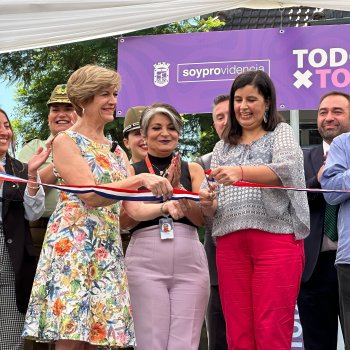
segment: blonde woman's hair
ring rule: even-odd
[[[121,84],[120,74],[114,70],[96,65],[86,65],[73,72],[67,83],[67,94],[78,115],[82,117],[83,111],[83,106],[92,100],[95,95],[102,89],[114,87],[119,91]]]

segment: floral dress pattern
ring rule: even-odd
[[[90,207],[83,203],[75,194],[60,191],[58,204],[50,219],[34,281],[23,333],[24,337],[45,341],[52,341],[60,339],[77,340],[108,348],[133,346],[135,342],[134,331],[123,252],[119,230],[119,222],[120,202],[104,207]],[[126,177],[126,168],[121,150],[118,147],[115,153],[110,152],[110,146],[98,144],[73,131],[65,131],[79,146],[82,155],[89,165],[97,184],[101,184],[121,180]]]

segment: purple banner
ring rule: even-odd
[[[301,326],[299,314],[297,306],[296,306],[295,310],[294,327],[293,334],[291,350],[304,350],[303,338],[302,333],[302,326]]]
[[[349,60],[350,44],[350,25],[321,26],[264,29],[150,36],[120,38],[118,45],[118,70],[122,77],[122,89],[119,95],[118,106],[118,115],[123,117],[130,106],[145,105],[160,101],[172,104],[182,113],[191,113],[210,112],[213,98],[217,95],[229,92],[232,82],[237,75],[247,70],[263,70],[270,74],[276,86],[279,110],[304,109],[316,109],[320,96],[331,90],[339,90],[349,93],[350,81],[350,64]]]

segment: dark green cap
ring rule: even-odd
[[[71,103],[67,95],[67,89],[66,84],[60,84],[59,86],[58,84],[52,92],[50,98],[47,103],[48,106],[55,103],[67,104],[71,104]]]
[[[142,112],[147,108],[144,106],[134,106],[136,107],[129,108],[125,116],[123,133],[124,135],[134,130],[140,129],[140,121]]]

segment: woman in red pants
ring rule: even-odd
[[[217,260],[220,295],[227,327],[227,342],[230,350],[290,350],[294,320],[294,312],[304,261],[303,240],[309,233],[309,211],[306,193],[274,189],[230,186],[235,182],[242,181],[274,185],[305,187],[302,152],[295,140],[290,126],[283,122],[276,109],[276,96],[274,86],[269,76],[264,71],[249,71],[238,76],[233,83],[230,95],[230,116],[223,134],[223,139],[216,144],[213,152],[211,176],[217,181],[217,193],[210,189],[201,191],[201,201],[204,214],[214,217],[213,234],[217,240]]]

